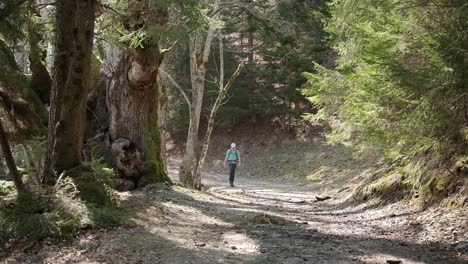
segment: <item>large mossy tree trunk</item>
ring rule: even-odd
[[[106,91],[106,97],[110,137],[112,142],[112,150],[114,151],[115,165],[120,177],[132,181],[136,187],[155,182],[171,182],[165,171],[162,153],[160,127],[158,119],[158,114],[161,92],[158,81],[158,70],[162,57],[157,46],[138,50],[133,53],[128,53],[124,51],[116,51],[110,59],[111,66],[105,69],[108,80]]]
[[[160,34],[154,32],[159,32],[167,25],[169,13],[167,5],[144,0],[146,1],[129,2],[127,13],[130,15],[127,20],[119,20],[126,32],[132,32],[144,30],[151,31],[136,47],[126,43],[117,43],[121,48],[112,47],[108,49],[108,54],[103,71],[107,78],[106,93],[106,102],[108,113],[108,122],[110,138],[115,168],[119,176],[123,180],[120,189],[130,189],[143,186],[149,183],[162,182],[172,183],[165,170],[162,153],[161,137],[158,112],[161,98],[161,89],[158,82],[159,68],[163,59],[163,55],[160,51]]]
[[[51,94],[51,101],[48,136],[47,151],[44,166],[43,181],[54,184],[56,176],[65,170],[68,170],[81,164],[84,129],[85,125],[86,99],[89,83],[92,51],[96,0],[56,0],[56,36],[53,75],[53,84]]]

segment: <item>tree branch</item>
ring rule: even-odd
[[[185,92],[179,84],[167,73],[161,68],[159,70],[162,75],[163,75],[180,91],[186,101],[186,102],[190,109],[191,106],[191,103],[189,98]]]
[[[205,64],[208,62],[208,59],[211,52],[211,45],[215,35],[216,29],[211,26],[210,26],[208,30],[208,31],[205,42],[202,58],[202,63]],[[215,0],[213,9],[216,10],[219,8],[220,0]],[[215,15],[214,18],[217,18],[218,16],[219,15]]]

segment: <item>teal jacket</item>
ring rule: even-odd
[[[228,163],[233,164],[233,163],[237,163],[238,159],[240,156],[240,152],[241,151],[237,150],[234,152],[232,152],[229,148],[226,152],[227,160],[228,158]]]

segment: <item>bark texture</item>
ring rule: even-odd
[[[55,181],[54,177],[50,177],[51,174],[58,174],[79,165],[82,160],[82,151],[85,122],[86,98],[89,85],[90,68],[93,40],[96,0],[56,0],[56,37],[52,89],[47,152],[43,176],[46,182],[51,183]]]
[[[105,70],[108,78],[106,93],[110,136],[115,159],[115,165],[120,177],[132,181],[132,183],[126,183],[136,187],[153,182],[171,182],[166,173],[163,160],[159,119],[159,106],[161,102],[161,91],[158,81],[158,70],[162,57],[157,46],[138,51],[147,55],[135,57],[133,54],[122,51],[114,50],[109,62]]]
[[[114,165],[120,177],[124,179],[122,189],[129,189],[155,182],[171,182],[165,170],[163,160],[160,127],[158,114],[162,97],[162,92],[158,82],[158,71],[163,58],[159,46],[159,34],[152,34],[143,39],[141,44],[137,47],[126,46],[120,49],[116,48],[109,48],[109,52],[104,70],[107,78],[106,99],[110,139],[114,158]],[[138,1],[130,3],[127,11],[130,15],[128,20],[119,21],[127,32],[137,31],[142,29],[163,28],[168,22],[168,10],[153,4],[149,1]]]
[[[157,99],[156,75],[156,71],[143,67],[128,54],[124,52],[120,52],[117,59],[116,68],[112,75],[107,87],[107,106],[109,113],[109,130],[113,140],[120,138],[127,138],[140,147],[145,146],[147,142],[147,135],[150,125],[150,113],[155,112],[155,99]]]

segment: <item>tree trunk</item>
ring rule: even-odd
[[[189,114],[191,117],[192,113],[192,108],[191,101],[188,96],[180,85],[167,73],[166,73],[164,68],[160,68],[160,72],[167,82],[169,82],[179,90],[183,96],[188,106],[189,110]],[[180,179],[184,179],[181,177],[187,177],[186,181],[181,180],[181,181],[187,183],[185,184],[191,186],[191,173],[190,171],[184,172],[181,171],[188,167],[190,170],[190,164],[187,164],[187,160],[183,160],[180,169],[179,173]],[[191,154],[187,154],[195,148],[191,145],[192,139],[188,138],[186,147],[187,149],[184,154],[184,159],[187,159],[187,157],[189,161],[194,156]],[[191,122],[194,120],[190,117],[189,121],[190,121],[189,127],[188,136],[189,137],[192,135],[191,132]],[[188,145],[192,146],[192,147],[187,148],[187,144]],[[168,109],[164,109],[165,112]]]
[[[158,119],[158,108],[161,92],[157,80],[158,70],[161,58],[158,47],[150,47],[145,51],[147,60],[137,61],[132,55],[122,51],[117,52],[113,59],[112,66],[106,68],[110,71],[106,73],[109,79],[106,91],[106,97],[109,116],[109,131],[115,154],[117,170],[122,178],[130,178],[137,186],[152,182],[171,182],[165,171],[163,159],[161,153],[161,137]],[[125,140],[129,140],[124,147],[116,146]]]
[[[82,149],[85,124],[86,100],[89,83],[95,15],[96,0],[56,0],[56,38],[53,75],[54,74],[51,100],[47,152],[44,166],[43,179],[50,184],[56,181],[50,174],[58,174],[79,165],[82,160]]]
[[[159,182],[172,182],[165,171],[163,159],[160,128],[158,112],[161,99],[161,89],[158,82],[158,71],[164,55],[160,53],[160,40],[158,31],[154,30],[141,40],[141,44],[136,47],[129,44],[117,43],[125,48],[108,47],[108,55],[103,70],[107,80],[106,87],[106,102],[108,117],[109,134],[112,150],[113,164],[119,176],[123,179],[120,189],[130,189],[150,183]],[[130,22],[124,19],[115,22],[120,23],[126,33],[156,28],[163,29],[168,21],[168,7],[152,4],[150,0],[132,2],[125,11],[132,15],[132,19],[139,20]]]
[[[224,85],[224,51],[222,38],[222,34],[220,34],[219,48],[220,50],[220,69],[219,90],[218,95],[213,105],[211,110],[210,115],[208,122],[207,129],[203,142],[201,153],[194,170],[194,188],[198,190],[202,189],[201,175],[206,157],[207,155],[212,132],[215,126],[215,119],[218,111],[222,104],[222,102],[233,83],[240,73],[243,68],[243,64],[241,63],[228,81],[226,85]]]
[[[198,58],[202,55],[202,49],[204,44],[208,42],[203,43],[203,36],[200,30],[196,30],[190,37],[189,45],[190,47],[190,63],[191,83],[192,87],[191,92],[192,93],[191,104],[189,107],[190,115],[189,126],[184,154],[179,172],[180,181],[187,187],[193,187],[193,170],[197,161],[198,141],[198,134],[203,100],[204,86],[204,80],[206,72],[205,62],[201,59]],[[210,30],[209,34],[214,30]]]
[[[187,187],[193,187],[193,170],[196,163],[196,154],[198,147],[198,127],[197,123],[195,119],[191,117],[189,123],[190,121],[188,132],[184,155],[182,161],[179,171],[179,180]],[[189,116],[195,116],[195,112],[192,104],[189,110],[191,114]]]
[[[167,174],[167,156],[166,152],[167,136],[166,137],[167,129],[167,107],[168,99],[167,90],[167,86],[164,82],[160,76],[158,76],[158,84],[160,88],[160,93],[158,105],[159,109],[158,110],[158,114],[159,126],[161,137],[160,143],[161,149],[161,153],[162,161],[164,165],[165,171]]]
[[[5,169],[4,159],[2,153],[2,151],[0,151],[0,180],[6,180],[7,178],[6,172]]]
[[[201,180],[201,171],[204,165],[204,161],[207,153],[212,130],[214,127],[215,116],[220,105],[221,101],[224,97],[224,51],[222,38],[222,34],[220,32],[219,42],[220,62],[219,91],[218,96],[215,102],[211,111],[210,116],[208,123],[206,134],[203,144],[202,150],[200,156],[195,165],[193,174],[194,176],[194,181],[193,185],[194,189],[201,190],[202,185]]]
[[[50,104],[50,90],[52,85],[52,81],[50,77],[49,73],[44,63],[46,58],[46,50],[41,47],[40,43],[44,37],[39,33],[38,29],[38,25],[31,21],[28,21],[28,32],[30,49],[29,50],[29,58],[31,74],[31,81],[30,85],[32,90],[35,91],[40,98],[43,103]]]
[[[190,113],[190,121],[185,150],[179,173],[180,180],[186,187],[193,187],[194,181],[193,181],[195,165],[198,161],[199,143],[199,127],[203,102],[205,76],[206,74],[206,64],[208,61],[208,57],[206,60],[202,59],[201,64],[198,58],[201,54],[203,43],[205,46],[205,50],[211,46],[212,37],[208,38],[215,33],[211,28],[204,44],[202,41],[202,37],[200,32],[196,32],[190,39],[190,62],[192,93],[191,104],[189,109]],[[208,41],[210,42],[208,47]]]
[[[6,133],[3,127],[2,121],[0,121],[0,143],[2,151],[4,157],[11,176],[11,178],[12,178],[18,193],[18,197],[24,196],[26,193],[26,189],[22,180],[21,176],[18,171],[9,145]]]
[[[190,113],[190,121],[185,150],[181,166],[180,165],[179,175],[180,181],[187,187],[194,187],[194,180],[196,165],[199,159],[199,127],[203,103],[203,99],[205,86],[206,68],[211,50],[211,46],[217,29],[209,27],[205,37],[200,29],[191,34],[189,43],[190,47],[190,67],[192,91],[192,97],[191,104],[189,109]],[[218,9],[220,4],[220,0],[215,0],[213,6],[213,10],[217,12],[213,17],[213,19],[217,19],[219,15]]]

